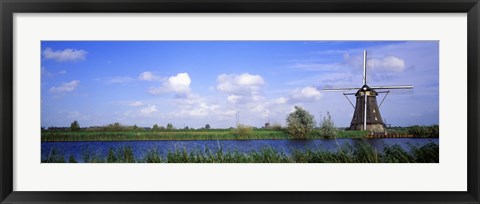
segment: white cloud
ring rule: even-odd
[[[236,110],[228,110],[222,109],[221,113],[220,111],[219,114],[220,116],[226,118],[234,116],[237,112]]]
[[[129,77],[115,76],[117,77],[114,77],[106,81],[107,84],[111,84],[126,83],[130,82],[134,80],[133,78]]]
[[[273,101],[274,104],[283,104],[287,103],[288,99],[284,97],[279,97],[281,98],[278,98],[274,100]]]
[[[204,98],[194,94],[190,94],[192,95],[189,95],[184,98],[177,98],[176,101],[177,106],[180,110],[174,113],[176,117],[181,117],[185,118],[192,117],[200,117],[216,115],[217,113],[221,112],[220,107],[219,105],[212,103],[206,102],[208,101]]]
[[[242,96],[236,95],[232,94],[234,95],[229,95],[227,98],[228,101],[232,103],[235,103],[240,102],[238,101],[242,99]]]
[[[58,62],[73,61],[85,60],[86,56],[88,52],[84,50],[69,49],[59,50],[55,50],[55,51],[50,48],[46,48],[43,53],[44,58],[54,60]]]
[[[340,68],[345,65],[341,63],[329,63],[331,64],[324,63],[326,64],[318,63],[312,63],[309,62],[305,63],[297,63],[290,66],[289,67],[300,70],[305,71],[316,71],[314,72],[321,71],[334,71],[340,69]]]
[[[160,112],[159,111],[156,106],[157,105],[148,105],[136,110],[129,110],[125,112],[124,113],[123,115],[127,117],[136,118],[145,118],[154,116],[154,113]],[[138,101],[131,103],[130,106],[143,106],[143,103],[139,101]],[[157,115],[159,115],[158,113]]]
[[[160,76],[155,75],[151,72],[145,71],[147,72],[143,72],[139,75],[138,79],[140,80],[147,81],[160,81],[164,79]]]
[[[143,116],[150,116],[154,113],[158,111],[155,105],[148,105],[147,107],[140,109],[140,115]]]
[[[222,74],[217,77],[217,84],[216,89],[224,93],[241,95],[259,91],[264,84],[263,78],[259,75],[252,75],[248,73],[244,73],[239,75],[235,74]]]
[[[129,106],[138,107],[136,106],[141,106],[144,104],[140,101],[135,101],[131,103],[130,102]]]
[[[189,92],[190,91],[190,87],[191,80],[188,74],[189,73],[180,73],[175,76],[169,77],[166,84],[165,84],[172,92],[181,93]]]
[[[314,63],[307,61],[304,62],[300,61],[295,64],[288,66],[297,70],[306,71],[311,71],[317,73],[310,76],[292,81],[286,82],[287,85],[303,86],[313,84],[320,87],[342,88],[343,87],[356,87],[362,84],[363,60],[363,54],[362,50],[355,49],[351,50],[345,50],[343,53],[343,60],[339,62],[327,63]],[[394,76],[398,76],[407,69],[405,57],[403,54],[395,52],[391,52],[387,50],[381,51],[376,48],[367,48],[367,50],[374,50],[374,52],[369,52],[367,63],[368,74],[367,81],[369,83],[375,83],[381,80],[389,80]],[[320,55],[320,58],[329,56]]]
[[[60,93],[71,92],[78,88],[80,81],[78,80],[73,80],[73,81],[65,83],[62,84],[62,85],[55,87],[51,87],[50,90],[51,93]]]
[[[305,87],[301,89],[298,89],[294,90],[290,96],[290,100],[292,100],[298,102],[306,102],[315,101],[320,99],[322,95],[321,92],[314,87],[308,86],[310,87]]]
[[[191,80],[188,74],[189,73],[178,73],[177,75],[169,77],[162,85],[161,87],[156,87],[150,88],[149,93],[153,94],[168,93],[183,94],[185,95],[190,93],[190,86]]]
[[[217,76],[217,84],[216,89],[223,93],[228,94],[227,99],[228,102],[236,104],[241,103],[248,103],[261,101],[264,98],[261,91],[265,83],[263,78],[259,75],[254,75],[247,73],[243,73],[239,75],[237,74],[222,74]]]
[[[198,102],[200,103],[194,104],[196,105],[192,108],[188,110],[184,110],[180,113],[183,114],[187,113],[186,114],[193,117],[204,116],[206,116],[217,113],[215,111],[220,107],[217,105],[210,105],[204,102]]]
[[[371,56],[368,56],[367,61],[367,69],[372,70],[384,72],[401,72],[405,70],[406,66],[405,60],[401,57],[394,55],[375,55]],[[363,72],[363,53],[361,54],[352,55],[348,54],[344,54],[344,62],[342,63],[353,69],[353,72],[357,72],[359,73]]]
[[[377,59],[370,59],[367,63],[367,67],[373,69],[371,70],[391,71],[396,72],[400,72],[405,70],[405,62],[403,59],[393,56],[385,56],[385,57]]]
[[[66,70],[62,70],[58,72],[52,72],[48,71],[45,67],[41,67],[41,73],[42,75],[50,77],[58,75],[63,75],[67,73],[67,71]]]

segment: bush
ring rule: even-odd
[[[288,131],[290,134],[292,136],[296,139],[306,139],[306,135],[310,133],[313,129],[315,125],[315,123],[314,116],[302,108],[297,106],[295,106],[295,111],[289,114],[287,118],[287,127]]]
[[[246,139],[250,136],[251,136],[253,132],[253,128],[250,126],[239,124],[235,130],[235,134],[241,139]]]
[[[327,138],[335,138],[337,134],[337,129],[336,129],[333,121],[329,112],[327,112],[327,116],[324,116],[322,121],[320,124],[320,133],[322,137]]]
[[[79,121],[75,121],[71,123],[70,130],[71,131],[73,132],[80,131],[80,126],[78,122]]]
[[[167,130],[173,130],[174,128],[173,124],[169,123],[168,123],[166,127]]]
[[[280,125],[282,124],[277,123],[269,124],[268,122],[268,127],[266,127],[266,129],[271,130],[279,131],[283,131],[284,130],[282,126]]]

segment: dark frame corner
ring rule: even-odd
[[[1,53],[0,57],[1,69],[0,75],[1,85],[0,96],[1,100],[0,145],[0,203],[62,203],[72,201],[83,203],[138,203],[142,202],[157,203],[279,203],[392,203],[480,203],[479,178],[479,131],[478,127],[479,107],[479,86],[480,74],[479,70],[480,20],[480,7],[479,0],[417,0],[409,1],[387,0],[382,1],[370,0],[304,0],[300,1],[290,0],[234,0],[230,1],[214,0],[144,0],[140,1],[130,0],[91,0],[87,1],[73,0],[0,0],[1,20],[0,45]],[[238,12],[245,13],[264,12],[273,13],[288,12],[292,13],[319,12],[351,12],[362,13],[366,12],[381,13],[393,12],[400,13],[415,12],[438,13],[467,13],[468,35],[468,130],[468,173],[468,190],[464,192],[23,192],[13,191],[13,58],[13,13],[43,13],[58,13],[81,12],[85,13],[140,12],[173,12],[177,13],[192,12]]]

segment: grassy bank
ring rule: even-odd
[[[54,142],[57,141],[117,141],[150,140],[227,140],[250,139],[289,139],[288,135],[282,131],[266,130],[254,130],[249,134],[243,135],[237,134],[233,131],[227,130],[222,131],[186,131],[144,132],[42,132],[42,141]]]
[[[238,134],[234,131],[228,130],[222,131],[181,131],[159,132],[134,132],[130,131],[122,132],[62,132],[41,132],[41,140],[45,142],[72,141],[133,141],[138,140],[138,141],[161,140],[244,140],[267,139],[292,139],[292,137],[287,133],[283,131],[271,130],[254,130],[247,134]],[[366,131],[338,131],[336,138],[363,138],[369,133]],[[313,131],[309,134],[308,134],[306,139],[324,139],[326,138],[316,131]]]
[[[145,141],[152,140],[244,140],[267,139],[294,139],[289,135],[287,130],[283,129],[276,130],[270,129],[256,129],[244,127],[235,129],[185,130],[149,131],[41,131],[41,140],[45,142],[70,141],[130,141],[141,140]],[[438,126],[413,126],[404,128],[399,127],[386,130],[390,134],[409,135],[420,138],[425,137],[438,138]],[[369,133],[368,131],[336,130],[334,136],[327,136],[323,134],[321,129],[316,128],[307,135],[305,139],[322,139],[345,138],[366,138]]]
[[[338,147],[337,151],[332,152],[321,149],[316,149],[294,150],[289,156],[284,152],[280,152],[271,148],[267,148],[256,151],[246,153],[242,153],[237,151],[226,151],[222,149],[214,151],[207,148],[203,149],[196,149],[189,151],[185,149],[178,149],[168,152],[164,157],[155,149],[149,149],[143,158],[135,158],[131,147],[123,147],[109,150],[107,155],[103,155],[95,154],[89,151],[83,152],[81,161],[76,161],[73,156],[64,154],[55,149],[50,150],[48,157],[42,160],[43,163],[62,163],[66,162],[75,163],[79,162],[90,163],[439,163],[439,146],[434,143],[429,143],[420,147],[412,146],[408,152],[398,145],[386,145],[381,149],[377,149],[365,142],[357,142],[352,145],[348,144]]]

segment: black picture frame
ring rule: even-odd
[[[480,146],[478,126],[479,106],[479,82],[480,77],[479,66],[480,54],[479,50],[480,40],[479,31],[480,7],[479,0],[369,0],[262,0],[233,0],[227,1],[215,0],[86,0],[0,0],[1,20],[1,53],[0,57],[1,67],[0,77],[1,83],[0,98],[1,96],[0,149],[0,203],[65,203],[69,202],[84,203],[394,203],[479,203],[479,150]],[[468,37],[468,161],[468,189],[464,192],[35,192],[13,191],[13,109],[14,105],[13,96],[13,14],[18,13],[118,13],[141,13],[164,12],[168,13],[215,12],[253,13],[257,12],[278,13],[306,13],[310,12],[347,13],[406,13],[410,12],[435,13],[467,13]]]

